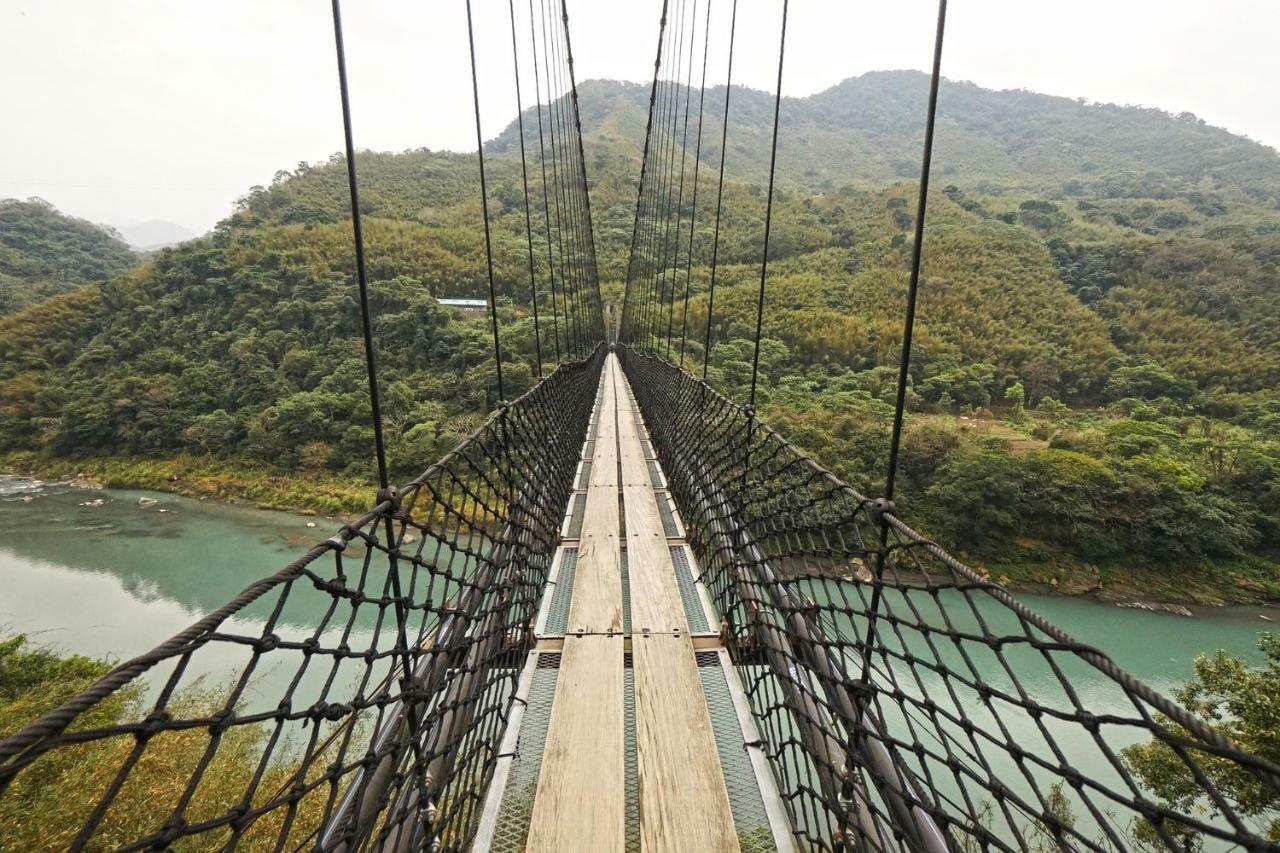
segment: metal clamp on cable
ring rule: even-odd
[[[868,509],[871,520],[877,524],[883,523],[885,514],[897,515],[897,507],[895,502],[888,498],[881,497],[872,501]]]
[[[389,502],[391,506],[389,515],[393,515],[399,512],[401,507],[401,494],[395,487],[388,486],[378,490],[376,497],[376,502],[379,507],[385,502]]]

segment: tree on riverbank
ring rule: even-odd
[[[1185,707],[1208,720],[1253,755],[1280,766],[1280,633],[1261,633],[1258,644],[1267,659],[1263,667],[1255,668],[1221,650],[1212,655],[1200,655],[1194,663],[1194,676],[1174,695]],[[1280,791],[1264,783],[1238,763],[1203,752],[1197,752],[1197,761],[1208,778],[1239,815],[1254,820],[1257,832],[1269,841],[1280,842]],[[1203,787],[1168,745],[1155,741],[1126,748],[1121,755],[1147,788],[1179,812],[1192,813],[1199,807],[1215,818],[1218,811],[1203,797]],[[1201,835],[1189,827],[1165,825],[1165,829],[1183,842],[1188,850],[1201,850]],[[1144,824],[1134,828],[1139,838],[1149,841],[1154,849],[1163,849],[1153,827]]]

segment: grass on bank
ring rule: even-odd
[[[0,455],[0,471],[49,480],[77,480],[93,482],[107,488],[147,489],[234,502],[248,502],[263,508],[330,515],[356,515],[365,512],[373,505],[376,488],[375,482],[325,473],[286,473],[245,462],[190,455],[167,457],[120,456],[69,458],[19,451]]]

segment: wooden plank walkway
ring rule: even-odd
[[[565,640],[526,850],[564,853],[624,850],[625,823],[622,595],[621,591],[616,398],[613,387],[616,360],[610,356],[601,382],[607,382],[600,410],[569,614],[569,632]]]
[[[739,845],[687,623],[626,382],[615,356],[609,355],[602,376],[604,387],[566,634],[526,850],[531,851],[623,851],[625,842],[624,703],[620,527],[625,518],[631,615],[632,655],[642,851],[737,852]]]

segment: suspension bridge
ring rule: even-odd
[[[1280,850],[1221,780],[1246,779],[1280,790],[1280,771],[1025,606],[1006,590],[911,528],[893,501],[921,259],[946,5],[939,6],[890,455],[885,491],[870,497],[836,478],[757,417],[756,400],[788,11],[783,1],[750,394],[739,403],[711,388],[690,340],[711,353],[728,120],[713,187],[699,190],[708,41],[725,36],[731,81],[737,0],[666,0],[662,12],[623,305],[602,302],[565,3],[509,4],[513,60],[532,55],[537,121],[527,127],[516,73],[529,278],[540,368],[544,348],[558,366],[519,398],[505,400],[499,314],[490,311],[500,407],[465,441],[406,485],[390,484],[379,404],[375,317],[370,309],[340,10],[332,0],[355,254],[380,489],[372,510],[150,652],[119,665],[90,688],[0,741],[0,815],[21,820],[25,799],[90,761],[113,770],[102,789],[65,801],[79,828],[74,836],[48,838],[48,849],[692,851]],[[687,310],[698,204],[715,206],[706,328],[692,330]],[[1174,797],[1146,789],[1123,756],[1126,745],[1154,742],[1182,780]],[[147,774],[177,742],[201,745],[177,796],[147,789]],[[490,304],[496,303],[475,39],[467,3]],[[191,694],[212,659],[236,662],[226,690]],[[732,4],[728,32],[711,33],[711,3]],[[690,108],[699,53],[702,84],[695,114]],[[303,629],[291,614],[319,614]]]

